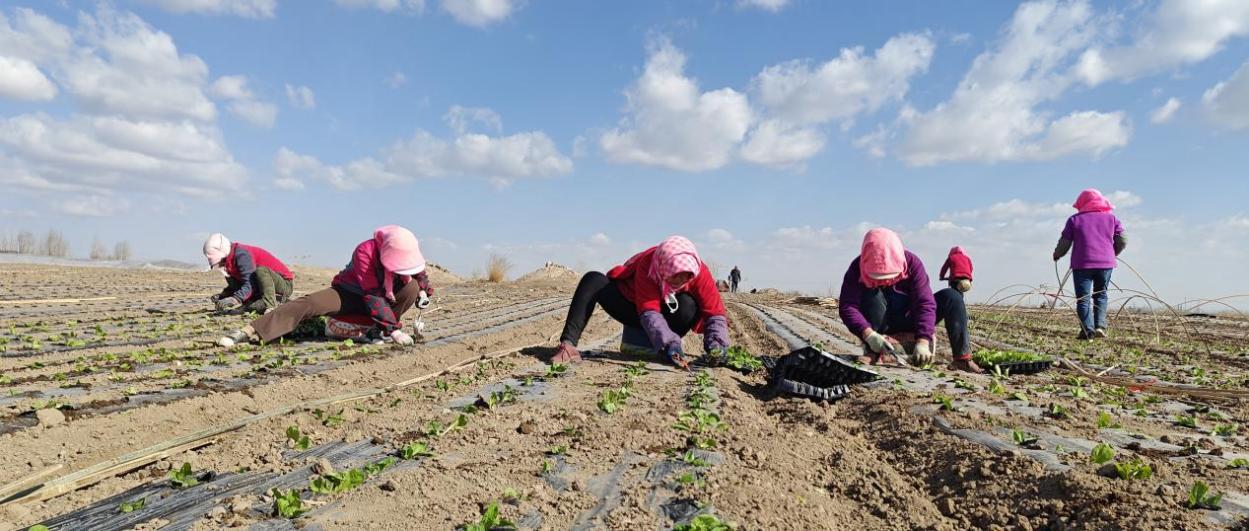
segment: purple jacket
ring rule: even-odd
[[[925,267],[920,258],[910,251],[905,251],[908,277],[885,289],[891,289],[908,296],[911,304],[906,316],[912,320],[915,336],[932,341],[936,319],[936,304]],[[871,327],[867,318],[862,312],[860,307],[863,293],[870,290],[860,282],[860,258],[856,257],[850,265],[843,279],[839,302],[839,317],[857,337],[861,337],[864,330]]]
[[[1073,215],[1068,219],[1061,235],[1062,238],[1072,242],[1071,269],[1107,269],[1116,267],[1116,254],[1114,248],[1114,237],[1123,233],[1124,229],[1115,215],[1109,212],[1086,212]]]

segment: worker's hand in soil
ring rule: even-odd
[[[931,364],[934,359],[934,356],[932,352],[928,341],[922,339],[917,341],[914,349],[914,353],[912,357],[912,364],[920,366]]]
[[[703,364],[709,367],[717,367],[725,365],[727,361],[727,349],[723,348],[713,348],[708,351],[702,359]]]
[[[892,350],[889,340],[889,338],[870,329],[868,329],[865,334],[863,339],[873,353],[879,354],[884,352],[888,352]]]
[[[222,294],[215,294],[210,297],[210,301],[215,304],[217,302],[222,298]]]
[[[668,358],[673,364],[683,369],[689,370],[689,363],[685,358],[682,350],[679,345],[672,345],[667,347],[665,351]]]
[[[223,297],[214,302],[214,304],[217,311],[224,311],[229,309],[234,306],[238,305],[239,303],[237,299],[233,297]]]
[[[417,305],[418,309],[425,309],[429,307],[431,303],[428,293],[426,291],[422,290],[419,294]]]
[[[395,330],[390,334],[390,338],[397,344],[406,346],[409,345],[413,345],[415,341],[411,336],[401,330]]]

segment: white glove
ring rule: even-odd
[[[864,340],[873,353],[879,354],[890,350],[890,346],[887,338],[873,330]]]
[[[401,330],[396,330],[390,334],[391,339],[397,344],[406,346],[414,344],[414,339],[406,333]]]
[[[934,360],[934,356],[927,341],[921,341],[923,340],[917,342],[914,348],[914,352],[912,358],[913,365],[920,365],[920,366],[929,364]]]
[[[416,306],[420,309],[425,309],[432,303],[425,290],[419,291],[419,298]]]
[[[423,333],[426,326],[426,324],[421,320],[418,319],[413,322],[413,327],[416,333],[419,334]]]

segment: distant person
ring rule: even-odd
[[[731,285],[731,292],[736,293],[738,292],[738,287],[742,277],[740,269],[735,265],[731,271],[729,277]]]
[[[234,307],[263,314],[272,310],[290,297],[293,291],[293,274],[286,265],[263,248],[230,241],[223,234],[214,233],[204,242],[203,251],[210,268],[219,269],[226,278],[227,286],[219,293],[210,298],[217,311],[227,311]]]
[[[930,364],[934,359],[932,343],[936,322],[944,321],[954,355],[950,369],[974,373],[984,372],[972,360],[967,330],[968,317],[961,293],[952,288],[945,288],[933,294],[924,265],[918,256],[906,250],[897,234],[886,228],[876,228],[867,232],[862,243],[861,254],[852,261],[844,276],[839,301],[839,315],[848,328],[864,342],[864,354],[858,361],[867,364],[894,364],[898,361],[895,355],[909,354],[912,365]]]
[[[688,363],[683,352],[682,337],[691,331],[702,334],[705,351],[716,359],[722,357],[729,344],[728,324],[724,305],[708,267],[700,259],[692,242],[682,236],[671,236],[656,246],[641,252],[606,273],[589,272],[582,277],[574,293],[560,341],[552,363],[580,362],[581,358],[576,346],[597,304],[624,327],[621,352],[644,354],[661,353],[675,365],[688,369]]]
[[[1056,262],[1071,250],[1070,264],[1077,301],[1077,313],[1081,323],[1081,329],[1077,337],[1081,339],[1103,338],[1107,336],[1107,322],[1108,288],[1117,257],[1126,247],[1127,241],[1122,224],[1112,212],[1114,207],[1098,190],[1089,188],[1081,192],[1073,206],[1078,212],[1068,218],[1053,253],[1053,258]],[[1090,297],[1094,306],[1090,312]]]
[[[429,297],[434,292],[425,272],[426,262],[420,250],[417,238],[408,230],[395,224],[377,228],[372,238],[359,244],[355,249],[350,262],[332,281],[330,287],[310,294],[283,305],[254,321],[244,328],[219,339],[218,344],[227,347],[244,342],[270,342],[295,330],[303,320],[320,316],[366,316],[371,318],[379,335],[402,345],[411,345],[415,340],[402,330],[401,316],[415,304],[424,309],[429,305]]]
[[[973,268],[972,261],[961,246],[954,246],[950,251],[946,260],[939,273],[939,280],[948,281],[949,286],[961,293],[969,292],[972,286]]]

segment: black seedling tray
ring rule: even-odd
[[[995,366],[1002,372],[1007,372],[1012,375],[1027,375],[1040,373],[1050,369],[1054,365],[1054,360],[1044,360],[1044,361],[1010,362],[989,365],[983,368],[992,372]]]
[[[764,358],[764,363],[769,371],[769,384],[773,392],[791,394],[818,399],[830,400],[844,397],[849,391],[849,386],[869,382],[880,378],[877,373],[854,365],[836,356],[812,347],[804,347],[779,358]]]

